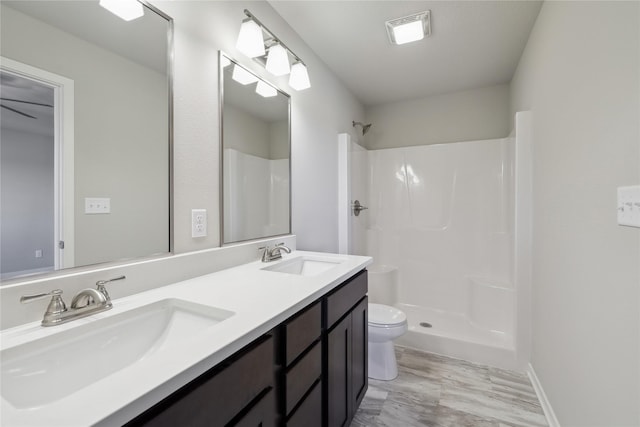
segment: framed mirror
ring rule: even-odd
[[[220,69],[221,153],[221,216],[222,243],[226,244],[267,237],[290,234],[291,230],[290,114],[290,96],[256,75],[220,51],[219,56]]]
[[[141,16],[127,21],[99,5],[98,1],[2,1],[0,34],[1,112],[0,266],[2,281],[63,269],[169,253],[172,247],[171,222],[172,95],[171,91],[172,19],[147,3],[139,3]]]

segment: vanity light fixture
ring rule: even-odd
[[[144,6],[137,0],[100,0],[99,5],[127,22],[143,16],[144,14]]]
[[[254,83],[258,81],[258,77],[244,69],[243,67],[234,64],[234,68],[232,74],[232,79],[241,84],[246,85]]]
[[[387,21],[385,23],[386,28],[390,42],[393,44],[399,45],[424,39],[426,37],[430,36],[431,32],[430,17],[430,10],[403,17]]]
[[[239,51],[251,58],[262,56],[265,54],[263,34],[259,25],[251,18],[247,18],[242,23],[236,46]]]
[[[288,55],[286,51],[279,42],[269,48],[265,67],[267,71],[271,73],[276,76],[280,76],[285,75],[290,73],[290,67],[289,62]]]
[[[310,87],[310,82],[306,66],[301,62],[295,62],[291,68],[291,72],[289,80],[289,84],[293,89],[297,90],[301,90],[306,89]]]
[[[310,82],[308,72],[306,66],[300,58],[294,53],[253,15],[246,8],[244,12],[246,16],[242,23],[238,40],[236,46],[240,52],[254,59],[263,65],[271,73],[276,76],[281,76],[291,73],[289,80],[290,87],[296,90],[302,90],[310,87]],[[248,41],[244,41],[249,38],[248,34],[253,34],[251,37],[251,48]],[[291,62],[294,66],[289,66]],[[259,37],[255,33],[259,33]]]
[[[272,97],[277,95],[277,91],[275,88],[261,80],[259,80],[256,86],[256,93],[266,98],[267,97]]]

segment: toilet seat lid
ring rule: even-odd
[[[404,312],[391,306],[379,304],[369,303],[368,306],[368,324],[384,325],[388,326],[406,323],[406,316]]]

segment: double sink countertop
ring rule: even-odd
[[[256,261],[119,299],[113,300],[113,309],[65,324],[46,328],[35,322],[2,331],[0,337],[2,356],[2,379],[0,424],[10,426],[119,426],[133,418],[261,336],[371,263],[371,257],[295,251],[284,255],[282,260],[266,263]],[[287,265],[301,259],[332,263],[325,271],[311,271],[308,275],[287,273]],[[220,318],[217,323],[206,318],[211,314]],[[149,334],[145,333],[144,322],[148,322]],[[165,315],[170,310],[178,315]],[[138,317],[133,317],[132,313],[143,313]]]

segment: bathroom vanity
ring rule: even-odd
[[[366,310],[367,274],[365,269],[371,258],[296,251],[273,263],[253,262],[115,300],[111,311],[51,328],[43,328],[36,322],[2,331],[2,420],[9,425],[125,425],[136,426],[183,425],[193,426],[254,425],[348,426],[367,388],[367,329]],[[152,317],[159,310],[174,314],[166,320],[166,328],[151,333],[137,332],[136,325],[149,315],[148,325],[164,324],[163,317]],[[76,363],[70,367],[69,386],[59,390],[47,387],[60,382],[66,358]],[[125,364],[121,359],[134,351],[125,346],[146,340],[145,335],[157,336]],[[48,389],[34,404],[32,393],[9,393],[9,383],[13,388]],[[77,340],[102,339],[102,343],[74,347],[74,355],[64,355],[64,351]],[[83,371],[93,368],[97,372],[89,382],[82,383]],[[46,354],[57,354],[56,366],[48,365]],[[28,382],[23,382],[30,373],[35,373]]]

